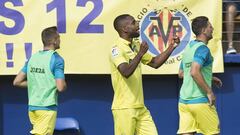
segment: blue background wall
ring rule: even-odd
[[[59,100],[58,117],[73,117],[78,120],[81,129],[82,135],[114,135],[113,126],[113,122],[111,110],[111,105],[113,94],[110,77],[110,75],[67,75],[66,78],[68,85],[67,91],[59,95]],[[160,135],[175,135],[178,127],[178,113],[177,108],[179,88],[182,82],[178,79],[176,75],[144,75],[143,79],[145,99],[145,103],[152,115]],[[27,90],[25,89],[13,88],[12,83],[14,76],[0,76],[0,83],[0,135],[24,135],[28,134],[31,128],[28,117],[27,106]],[[224,84],[221,89],[214,88],[217,98],[217,107],[221,123],[221,135],[236,135],[240,126],[240,104],[239,106],[240,98],[240,74],[239,69],[240,65],[237,63],[233,64],[228,62],[225,66],[225,73],[215,75],[221,78]]]

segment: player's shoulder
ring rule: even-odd
[[[209,47],[208,49],[207,44],[205,44],[205,43],[198,40],[194,40],[190,41],[190,47],[194,47],[195,45],[197,53],[198,51],[202,52],[203,51],[209,51]]]
[[[205,45],[201,45],[203,46],[199,46],[195,52],[195,57],[199,57],[206,58],[211,55],[210,49]]]
[[[117,39],[111,47],[110,52],[112,56],[117,56],[120,52],[120,51],[122,48],[122,43],[118,38],[118,41]]]
[[[65,62],[64,61],[63,57],[58,53],[56,52],[53,53],[53,59],[54,57],[55,61],[61,62]]]
[[[210,50],[207,46],[207,45],[204,44],[204,45],[199,46],[197,49],[197,51],[202,52],[210,52]]]
[[[119,55],[120,54],[120,50],[119,46],[115,45],[113,47],[112,45],[111,52],[111,56],[114,57]]]
[[[58,52],[54,52],[53,55],[55,57],[57,57],[62,58],[62,57]]]

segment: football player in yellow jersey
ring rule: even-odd
[[[158,133],[155,125],[153,121],[150,113],[144,104],[142,82],[141,63],[148,65],[154,68],[159,68],[167,59],[176,47],[175,44],[179,44],[179,37],[174,38],[170,41],[169,46],[165,51],[158,55],[154,57],[147,53],[148,49],[148,46],[146,42],[141,43],[133,39],[139,37],[139,24],[132,16],[127,14],[123,14],[115,18],[114,23],[114,27],[119,35],[119,39],[115,43],[111,50],[110,60],[111,68],[111,74],[112,84],[114,91],[114,97],[112,105],[112,110],[114,121],[114,125],[115,135],[157,135]]]

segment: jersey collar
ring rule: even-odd
[[[130,44],[132,43],[128,41],[120,37],[119,36],[119,41],[124,44],[128,46],[132,45]]]

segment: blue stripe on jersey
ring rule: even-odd
[[[24,67],[20,70],[26,74],[27,72],[27,66],[28,62],[29,61],[25,62]]]
[[[51,69],[53,69],[52,72],[54,73],[55,79],[63,79],[65,78],[64,73],[64,61],[62,57],[57,53],[54,53],[54,56],[56,57],[52,57],[51,61],[52,65],[51,64]],[[56,60],[53,60],[54,59]]]
[[[182,60],[180,64],[180,69],[183,70],[183,65]]]
[[[57,111],[57,106],[55,105],[44,107],[36,106],[32,106],[30,104],[28,109],[29,111],[40,110],[48,110]]]
[[[202,46],[198,47],[194,55],[194,61],[200,64],[200,65],[204,67],[207,66],[212,63],[210,52],[210,51],[208,47],[204,45],[205,46]]]
[[[203,97],[201,98],[190,100],[184,100],[180,98],[179,101],[180,103],[189,104],[193,104],[204,103],[208,103],[209,102],[207,97]]]

